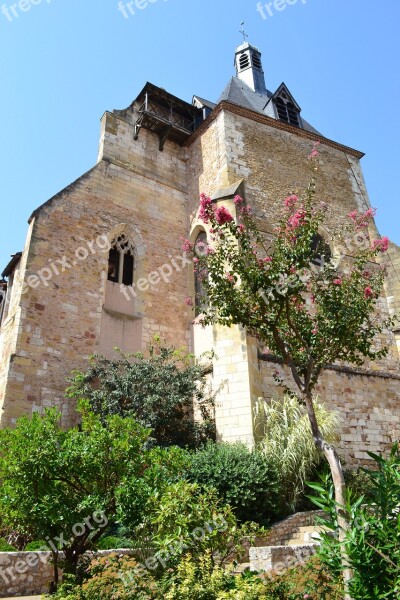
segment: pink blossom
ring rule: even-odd
[[[230,273],[226,273],[225,276],[227,280],[231,283],[235,283],[235,279],[234,278]]]
[[[370,221],[375,217],[376,213],[376,209],[370,207],[366,212],[362,214],[355,210],[351,212],[348,216],[352,219],[357,227],[362,228],[368,227]]]
[[[206,252],[208,256],[215,254],[215,249],[211,247],[207,247],[207,248]]]
[[[273,257],[265,257],[263,260],[263,262],[267,263],[271,263],[273,259],[271,258]]]
[[[245,216],[247,215],[251,215],[252,213],[252,208],[248,206],[243,206],[240,210],[241,214]]]
[[[367,286],[364,291],[364,295],[365,299],[369,299],[369,298],[373,297],[373,291],[371,287],[369,286]]]
[[[290,228],[291,229],[295,229],[301,225],[304,224],[306,214],[304,210],[302,209],[298,209],[295,214],[291,216],[288,220],[288,224]]]
[[[318,331],[318,329],[316,328],[314,328],[311,333],[314,335],[317,335]]]
[[[211,198],[207,197],[205,194],[201,194],[200,199],[200,206],[199,217],[203,222],[207,224],[208,223],[213,211],[212,202]]]
[[[193,261],[196,265],[199,261],[199,259],[195,257],[194,259],[193,257]]]
[[[237,205],[242,204],[244,201],[242,197],[238,195],[236,195],[234,199],[234,203]]]
[[[342,286],[342,280],[341,278],[337,278],[333,280],[333,284],[336,285],[340,286],[341,284]]]
[[[185,302],[186,304],[187,305],[191,307],[193,306],[193,300],[190,298],[186,298]]]
[[[191,252],[193,249],[193,245],[188,241],[190,240],[184,239],[183,243],[182,244],[182,249],[187,252]]]
[[[388,237],[384,237],[380,239],[378,239],[373,241],[372,246],[372,250],[376,251],[377,250],[381,252],[386,252],[388,249],[389,245],[389,241]]]
[[[315,149],[308,155],[308,159],[310,159],[310,160],[314,158],[318,157],[319,154],[317,150]]]
[[[295,274],[296,273],[296,269],[293,265],[291,268],[290,266],[290,272],[291,274]]]
[[[243,234],[245,230],[245,226],[242,224],[240,224],[238,228],[239,233],[242,234]]]
[[[216,220],[219,225],[223,225],[226,223],[233,221],[233,217],[225,207],[221,206],[215,212],[215,216]]]
[[[286,208],[291,208],[296,204],[299,199],[297,195],[291,195],[285,199],[284,204]]]
[[[313,293],[311,296],[311,300],[312,304],[314,304],[316,299],[315,295]]]

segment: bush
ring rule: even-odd
[[[299,501],[304,491],[305,482],[309,480],[314,468],[322,461],[322,456],[316,447],[312,436],[310,422],[306,411],[295,396],[286,395],[282,398],[276,398],[269,401],[259,401],[257,408],[256,430],[260,440],[259,449],[265,456],[269,463],[274,465],[279,475],[282,492],[282,507],[288,513],[294,512]],[[330,443],[335,440],[338,421],[337,414],[328,411],[319,401],[314,402],[317,420],[324,439]]]
[[[349,516],[350,528],[345,534],[345,541],[350,567],[355,574],[350,584],[350,594],[354,600],[397,600],[400,596],[400,455],[398,444],[394,444],[390,456],[386,459],[380,456],[370,453],[379,470],[369,472],[371,502],[366,504],[363,495],[356,500],[350,492],[348,496],[346,509]],[[327,513],[327,517],[322,522],[331,532],[322,535],[322,542],[319,552],[321,559],[336,579],[340,582],[342,571],[340,548],[337,539],[339,532],[336,514],[336,508],[332,483],[328,479],[324,485],[312,484],[313,489],[319,492],[319,497],[314,498],[314,502]]]
[[[185,557],[172,575],[166,576],[159,587],[160,592],[164,591],[164,595],[159,595],[167,600],[302,600],[306,598],[310,600],[341,600],[341,591],[335,587],[331,579],[323,570],[318,562],[314,559],[304,566],[291,569],[282,575],[270,577],[260,575],[247,571],[240,575],[236,575],[232,572],[232,568],[226,570],[214,565],[210,554],[208,553],[194,560],[190,555]]]
[[[239,526],[236,518],[230,506],[223,504],[214,489],[202,489],[198,484],[182,481],[168,487],[162,494],[156,493],[152,501],[154,508],[147,521],[148,538],[152,540],[156,549],[166,557],[165,561],[170,564],[176,564],[180,557],[189,551],[195,556],[200,556],[210,550],[214,561],[223,564],[229,558],[240,557],[244,554],[243,545],[244,540],[253,541],[257,533],[263,533],[257,525],[249,523]]]
[[[3,538],[0,538],[0,552],[17,552],[17,549],[7,542],[8,541]]]
[[[214,397],[209,391],[203,365],[194,361],[193,357],[171,347],[162,346],[158,343],[149,347],[149,358],[140,353],[128,357],[121,353],[118,359],[109,360],[102,356],[93,356],[87,372],[75,372],[70,387],[67,391],[69,396],[80,400],[84,399],[88,401],[92,410],[104,418],[109,415],[132,416],[143,426],[152,430],[153,443],[163,446],[197,447],[206,441],[215,438],[214,405]],[[203,419],[196,422],[192,417],[194,399]]]
[[[110,550],[127,549],[132,548],[132,542],[125,538],[121,538],[114,536],[106,536],[101,538],[97,545],[97,550]]]
[[[39,551],[44,551],[49,548],[49,543],[43,540],[35,540],[37,541],[32,541],[27,544],[24,549],[24,551],[28,552]]]
[[[265,525],[270,523],[274,518],[280,514],[280,491],[275,470],[267,459],[259,451],[250,451],[244,444],[210,443],[206,446],[192,455],[188,478],[204,487],[212,487],[216,489],[221,499],[232,507],[237,518],[240,522],[251,521]]]
[[[156,582],[149,571],[144,571],[132,557],[121,556],[115,553],[108,556],[99,558],[92,561],[87,571],[87,579],[81,586],[77,586],[72,583],[63,584],[56,595],[49,598],[56,600],[108,600],[112,599],[127,600],[154,600],[158,598]]]

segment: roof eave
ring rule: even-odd
[[[3,278],[8,277],[12,274],[19,263],[21,259],[22,255],[22,252],[17,252],[19,253],[14,254],[9,262],[1,274],[2,279]]]
[[[251,120],[268,125],[277,129],[284,130],[304,138],[309,139],[314,142],[318,141],[322,144],[336,149],[356,157],[359,160],[365,156],[365,153],[339,143],[325,137],[320,134],[314,133],[308,131],[272,118],[268,116],[225,100],[222,100],[211,113],[207,118],[189,138],[185,145],[190,146],[211,124],[223,110],[245,117]]]

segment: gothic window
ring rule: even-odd
[[[312,261],[312,264],[318,267],[323,267],[326,263],[330,261],[332,257],[332,251],[328,243],[324,239],[321,235],[315,234],[312,240],[311,247],[314,257]]]
[[[206,269],[197,266],[195,270],[195,303],[196,315],[201,314],[207,306],[207,295],[204,283],[208,275]],[[197,237],[194,246],[194,254],[198,257],[204,256],[207,251],[208,245],[206,233],[202,230]]]
[[[295,126],[300,127],[299,113],[297,109],[291,101],[287,97],[283,92],[280,96],[275,99],[276,106],[279,120],[283,121],[287,123]]]
[[[124,234],[119,234],[112,242],[109,255],[108,272],[108,280],[114,282],[129,286],[133,285],[134,271],[134,247],[129,237]]]

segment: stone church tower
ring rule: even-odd
[[[66,424],[74,422],[74,405],[65,396],[66,378],[73,369],[85,369],[87,357],[96,352],[111,356],[116,346],[127,352],[143,350],[156,333],[173,345],[182,346],[198,354],[214,348],[213,383],[219,390],[216,409],[217,430],[222,440],[253,442],[253,406],[259,396],[270,397],[276,392],[272,372],[286,373],[241,328],[202,327],[196,324],[195,311],[185,302],[194,297],[196,285],[193,269],[182,250],[182,238],[204,241],[206,234],[197,218],[198,197],[202,191],[234,212],[233,197],[238,191],[252,205],[266,232],[273,229],[284,194],[307,185],[309,176],[305,158],[316,140],[320,142],[320,166],[319,193],[329,205],[329,221],[337,226],[351,210],[365,211],[370,205],[360,165],[363,154],[324,137],[303,118],[301,109],[284,83],[273,93],[266,88],[260,50],[246,42],[235,50],[235,72],[216,104],[194,95],[192,105],[148,82],[129,108],[103,114],[97,165],[32,213],[24,251],[14,255],[2,274],[0,289],[1,328],[0,333],[0,390],[1,426],[13,425],[19,416],[57,405]],[[329,406],[338,407],[342,417],[341,448],[349,463],[364,460],[366,450],[378,451],[400,435],[400,384],[399,363],[400,331],[386,333],[391,352],[385,360],[361,369],[332,365],[321,378],[319,393]],[[383,314],[400,310],[400,249],[392,244],[386,259],[389,271],[385,295],[381,302]]]

